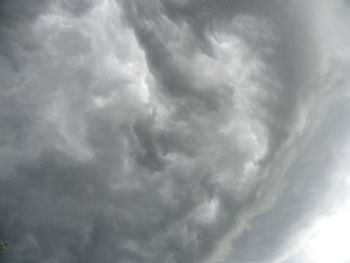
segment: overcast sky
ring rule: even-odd
[[[0,263],[279,263],[350,263],[350,257],[350,111],[350,1],[339,0],[0,0],[0,238],[10,246],[0,253]]]

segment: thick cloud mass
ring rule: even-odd
[[[349,199],[350,143],[349,101],[350,39],[347,34],[350,11],[349,3],[341,0],[287,0],[146,0],[1,0],[0,8],[0,238],[9,244],[8,250],[0,252],[0,262],[21,263],[41,262],[196,263],[265,263],[321,262],[320,257],[309,253],[320,248],[321,237],[314,241],[315,231],[326,228],[319,218],[329,217],[331,222]],[[340,256],[322,256],[322,263],[342,263],[350,259],[350,253]]]

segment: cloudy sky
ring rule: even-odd
[[[257,263],[350,263],[350,257],[350,125],[350,2],[342,0],[42,0],[0,0],[0,239],[9,243],[8,250],[0,252],[1,263]]]

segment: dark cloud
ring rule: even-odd
[[[331,154],[334,147],[343,147],[348,129],[347,75],[348,61],[345,32],[340,26],[335,34],[330,28],[345,21],[344,14],[327,1],[305,3],[301,1],[243,1],[169,0],[91,1],[83,0],[21,1],[0,2],[0,75],[2,82],[0,93],[0,239],[9,242],[9,248],[0,254],[1,262],[159,262],[170,263],[203,262],[208,263],[231,262],[282,262],[296,251],[303,234],[334,200],[337,196],[333,190],[332,168],[337,159]],[[326,31],[332,41],[323,36]]]

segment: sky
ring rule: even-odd
[[[349,263],[350,221],[350,43],[350,2],[342,0],[48,0],[0,0],[0,240],[8,242],[8,248],[0,253],[0,263],[113,263]]]

